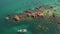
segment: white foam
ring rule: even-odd
[[[19,32],[27,32],[27,29],[21,29],[19,30],[17,31]]]

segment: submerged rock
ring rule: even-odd
[[[7,20],[11,19],[9,17],[5,17],[5,20],[9,21]]]

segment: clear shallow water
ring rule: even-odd
[[[1,29],[0,33],[2,34],[6,34],[4,33],[9,34],[9,33],[12,34],[18,34],[15,32],[17,31],[15,30],[21,27],[16,27],[20,25],[15,26],[13,26],[17,24],[12,25],[14,24],[11,25],[12,26],[14,27],[8,28],[7,29],[7,24],[10,23],[11,24],[11,22],[8,22],[8,23],[3,20],[4,19],[4,15],[5,16],[8,14],[10,14],[22,12],[25,10],[29,9],[34,10],[34,8],[38,7],[38,6],[51,5],[55,6],[56,5],[58,7],[60,7],[59,5],[57,5],[55,4],[60,4],[58,1],[59,0],[37,0],[39,1],[35,0],[0,0],[0,20],[1,24],[0,25],[0,31]],[[28,31],[28,32],[32,33],[29,31]],[[56,7],[55,9],[57,9]],[[59,9],[58,11],[60,11]],[[17,28],[15,29],[13,28]],[[33,22],[32,21],[32,23],[33,23]],[[26,24],[26,26],[27,26],[27,25]],[[12,32],[11,33],[11,31],[12,31]],[[26,32],[26,34],[27,34],[27,33]]]

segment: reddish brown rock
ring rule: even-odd
[[[18,21],[20,20],[19,16],[15,15],[13,18],[13,20]]]
[[[31,17],[35,18],[37,16],[35,15],[37,14],[33,13],[32,12]]]
[[[25,13],[32,13],[34,11],[30,10],[26,10]]]
[[[37,15],[42,18],[43,18],[44,14],[45,13],[41,12],[39,13],[38,11]]]

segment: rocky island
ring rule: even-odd
[[[53,9],[53,7],[51,6],[40,7],[42,6],[38,7],[34,10],[30,10],[30,9],[25,11],[22,13],[18,13],[18,16],[17,14],[10,17],[12,18],[9,18],[9,16],[5,17],[5,20],[11,20],[16,21],[16,22],[21,20],[22,18],[26,18],[30,17],[35,19],[38,18],[44,18],[44,16],[48,15],[50,17],[54,18],[55,16],[55,11],[53,10],[54,11],[48,9]]]

